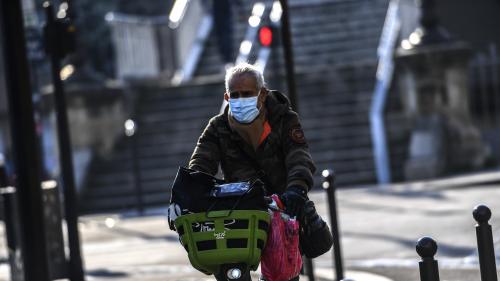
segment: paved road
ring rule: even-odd
[[[340,190],[337,194],[339,207],[341,236],[346,268],[367,273],[371,272],[394,280],[403,281],[418,280],[418,257],[414,250],[416,240],[422,236],[429,235],[437,240],[439,247],[437,257],[440,263],[442,280],[479,280],[474,223],[471,213],[474,206],[482,202],[491,207],[493,214],[491,221],[493,226],[496,252],[500,254],[500,184],[481,185],[470,183],[465,186],[454,187],[444,184],[419,183],[415,184],[395,185],[383,188],[370,187]],[[128,214],[84,216],[80,220],[80,227],[83,244],[83,250],[88,280],[109,280],[120,281],[141,280],[145,281],[186,280],[214,280],[194,270],[189,264],[185,251],[178,243],[176,233],[169,230],[162,209],[149,210],[149,216],[139,217]],[[333,279],[331,253],[327,253],[314,261],[322,280]],[[324,192],[319,191],[312,194],[312,198],[318,206],[319,211],[328,219]],[[0,280],[8,280],[8,266],[3,262],[0,266]],[[353,273],[359,279],[375,281],[375,278],[362,278],[360,273]]]

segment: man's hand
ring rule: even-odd
[[[307,199],[306,192],[303,188],[296,186],[291,186],[280,196],[285,206],[285,211],[288,215],[292,216],[299,217],[302,210]]]

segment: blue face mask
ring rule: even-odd
[[[235,98],[237,99],[229,98],[229,105],[231,114],[238,122],[246,124],[250,123],[256,119],[260,112],[257,106],[258,96],[253,97],[243,98]]]

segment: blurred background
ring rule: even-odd
[[[499,140],[500,91],[497,48],[500,38],[496,14],[500,8],[499,1],[436,1],[432,14],[437,26],[427,27],[430,38],[436,28],[440,42],[419,42],[418,30],[422,9],[412,0],[391,1],[386,0],[316,1],[290,1],[289,10],[298,108],[313,157],[319,169],[335,167],[339,186],[392,182],[439,177],[476,171],[497,169],[500,155]],[[71,15],[76,27],[76,47],[62,62],[61,75],[65,88],[71,135],[76,184],[81,201],[81,212],[126,209],[135,204],[135,190],[140,184],[146,206],[167,204],[170,184],[179,166],[186,164],[201,132],[210,117],[218,113],[221,108],[225,67],[244,60],[262,66],[269,88],[288,93],[280,25],[281,9],[279,2],[267,1],[152,1],[78,1],[54,3],[57,17],[64,18]],[[48,59],[43,50],[42,26],[45,20],[41,1],[24,0],[23,7],[37,129],[43,158],[43,177],[56,180],[60,172],[58,158],[54,105]],[[1,103],[0,128],[1,136],[0,149],[5,155],[8,168],[12,166],[5,91],[0,91]],[[125,124],[134,127],[132,136],[127,136]],[[392,4],[396,13],[388,13]]]
[[[433,1],[393,0],[289,0],[290,35],[293,54],[296,104],[310,149],[319,171],[329,168],[335,169],[338,187],[374,186],[433,179],[482,172],[498,172],[500,165],[500,17],[500,0],[437,0]],[[59,74],[64,86],[68,116],[76,192],[79,203],[78,214],[120,213],[166,206],[169,201],[170,186],[179,167],[187,164],[199,136],[210,118],[220,112],[223,99],[225,69],[239,62],[254,63],[263,70],[269,88],[290,93],[282,32],[283,9],[279,1],[187,0],[156,0],[138,1],[116,0],[52,1],[56,19],[71,19],[75,28],[70,35],[71,47],[62,60]],[[41,0],[21,0],[33,105],[42,180],[60,181],[61,171],[54,90],[49,57],[44,51],[48,43],[42,30],[47,18]],[[4,162],[7,184],[16,186],[16,173],[5,83],[5,70],[0,63],[0,162]]]

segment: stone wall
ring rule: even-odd
[[[124,133],[123,125],[125,121],[129,117],[128,110],[130,102],[127,98],[123,89],[100,86],[73,86],[66,89],[68,120],[70,129],[77,187],[81,187],[85,178],[87,168],[92,158],[97,156],[105,158],[110,155],[115,143]],[[45,94],[42,103],[42,116],[41,120],[42,132],[42,143],[46,172],[52,177],[56,177],[60,171],[58,164],[57,130],[56,115],[53,97],[51,93]]]

